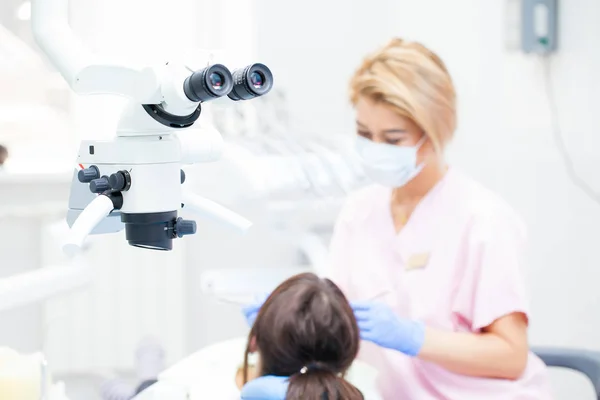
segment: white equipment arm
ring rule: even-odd
[[[238,214],[215,202],[195,194],[184,190],[182,194],[185,207],[184,209],[188,209],[200,216],[215,220],[244,234],[252,225],[252,222],[243,217]]]
[[[44,300],[54,295],[79,288],[91,283],[93,276],[91,267],[77,262],[72,265],[47,267],[34,271],[21,274],[11,277],[0,279],[0,311],[5,311]]]
[[[310,264],[314,269],[316,274],[323,277],[327,276],[327,272],[328,254],[329,254],[328,247],[320,236],[315,233],[309,232],[301,236],[299,243],[300,248],[308,259]]]
[[[143,103],[148,102],[159,86],[158,80],[154,73],[151,69],[137,69],[101,60],[91,53],[74,34],[68,22],[69,8],[69,0],[33,0],[31,18],[33,34],[37,43],[73,90],[79,94],[116,94],[138,99]]]

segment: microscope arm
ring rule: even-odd
[[[66,240],[63,244],[63,250],[67,255],[72,256],[76,255],[81,249],[86,239],[97,225],[114,210],[115,207],[112,199],[105,195],[98,195],[93,201],[88,204],[76,220],[71,228]]]
[[[116,94],[133,98],[144,104],[156,104],[160,101],[159,79],[151,68],[135,68],[124,66],[104,60],[99,59],[89,51],[79,38],[73,33],[68,21],[69,9],[69,0],[33,0],[31,18],[33,34],[37,43],[66,81],[75,93],[82,94]]]
[[[185,190],[182,193],[182,197],[184,205],[184,210],[189,210],[201,217],[213,219],[221,223],[242,233],[246,233],[248,229],[252,226],[252,222],[219,204],[210,200]]]

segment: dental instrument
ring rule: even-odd
[[[117,94],[130,99],[120,119],[115,138],[107,141],[85,140],[81,142],[73,175],[67,220],[71,229],[62,249],[69,255],[78,253],[88,235],[116,232],[125,229],[125,236],[130,245],[144,249],[171,250],[173,239],[196,233],[196,222],[178,217],[180,208],[186,207],[203,216],[207,214],[245,231],[250,226],[250,222],[223,207],[217,207],[182,189],[185,178],[182,165],[219,160],[223,149],[223,140],[219,132],[209,126],[198,126],[197,122],[202,112],[202,104],[225,96],[234,101],[250,100],[267,94],[273,86],[273,75],[267,66],[257,63],[232,71],[222,64],[214,64],[195,70],[186,65],[169,62],[153,67],[139,67],[102,59],[91,53],[73,33],[68,22],[69,0],[32,0],[31,18],[34,36],[38,44],[75,93],[84,95],[101,94]],[[98,118],[103,118],[99,110]]]

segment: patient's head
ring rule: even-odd
[[[244,369],[246,381],[248,369],[247,361],[249,352],[255,348],[260,354],[259,375],[290,376],[287,399],[320,400],[355,400],[363,398],[359,391],[343,379],[343,375],[351,365],[359,350],[359,330],[352,310],[346,298],[337,286],[328,279],[322,279],[313,274],[307,273],[292,277],[280,285],[270,296],[261,308],[250,333]]]

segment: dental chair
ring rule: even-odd
[[[600,352],[574,349],[564,349],[547,347],[533,347],[533,352],[539,356],[548,367],[558,367],[570,369],[582,373],[592,382],[597,399],[600,400]]]

